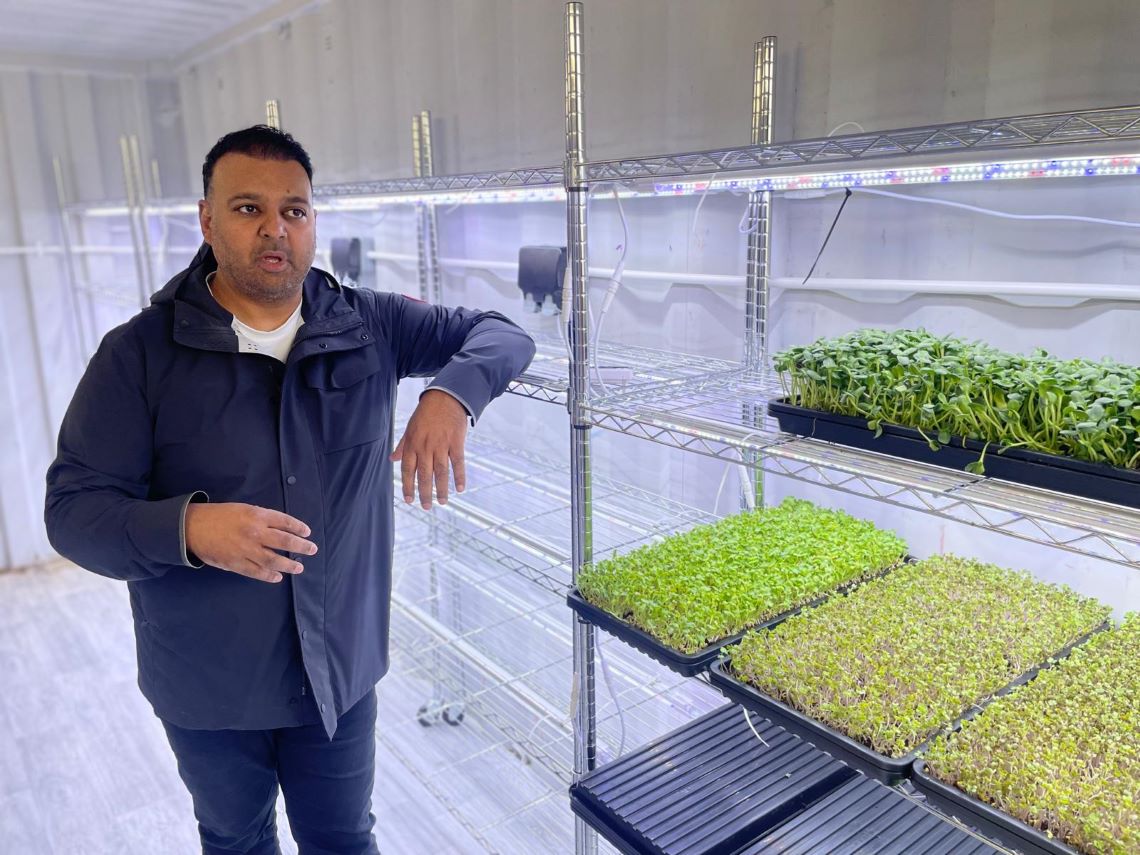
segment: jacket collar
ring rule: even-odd
[[[174,320],[173,337],[177,343],[200,349],[230,352],[238,352],[238,339],[232,328],[233,316],[212,297],[205,278],[218,267],[210,245],[204,243],[186,269],[177,274],[161,289],[151,297],[152,305],[173,304]],[[336,335],[361,326],[363,322],[359,314],[343,296],[343,288],[332,275],[312,266],[302,285],[302,316],[305,322],[298,334],[297,343],[320,336]],[[352,336],[343,346],[328,344],[329,348],[338,350],[363,343],[359,336]]]

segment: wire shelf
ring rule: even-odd
[[[513,573],[470,549],[468,544],[457,545],[442,538],[436,543],[403,543],[397,557],[398,572],[393,599],[407,616],[413,618],[435,637],[419,641],[405,651],[405,670],[431,674],[444,689],[437,699],[442,708],[457,698],[476,701],[488,692],[506,689],[518,695],[530,717],[537,709],[548,722],[561,722],[565,732],[546,733],[550,741],[533,740],[538,755],[566,753],[563,763],[570,764],[569,720],[567,711],[573,623],[563,597],[534,586],[518,585]],[[650,738],[662,725],[677,721],[675,716],[661,717],[668,710],[692,712],[694,700],[684,691],[678,700],[637,712],[644,704],[678,689],[686,681],[634,650],[618,643],[611,651],[609,636],[601,636],[598,643],[606,645],[609,675],[626,717],[627,748],[633,738]],[[529,717],[508,719],[517,731],[528,731],[535,726]],[[618,751],[621,715],[614,719],[611,753]],[[480,680],[473,683],[468,672],[474,666],[481,674]],[[606,704],[602,704],[601,717],[607,721]]]
[[[431,523],[450,544],[465,547],[562,597],[569,591],[571,543],[570,516],[571,497],[566,465],[483,438],[471,437],[467,449],[468,482],[473,486],[432,511]],[[648,491],[595,475],[593,482],[594,523],[593,530],[594,551],[598,556],[620,552],[698,524],[715,522],[715,516]],[[417,507],[396,501],[405,514],[422,521],[426,515]]]
[[[573,745],[570,715],[572,623],[562,599],[536,587],[518,585],[513,572],[439,538],[435,544],[418,539],[433,536],[433,526],[420,524],[401,528],[393,597],[391,672],[381,685],[380,700],[391,698],[379,739],[486,852],[514,853],[541,839],[550,851],[567,851],[573,839],[573,825],[565,808],[566,787],[572,778]],[[615,640],[600,636],[616,699],[609,695],[599,670],[599,759],[606,760],[653,739],[722,702],[710,686],[683,679]],[[450,728],[440,716],[445,710],[454,718],[462,711],[462,723]]]
[[[1140,510],[1073,496],[782,433],[766,412],[767,399],[782,393],[772,374],[737,371],[600,399],[588,405],[590,421],[596,426],[728,461],[757,463],[769,472],[942,517],[1080,554],[1132,566],[1140,565]]]
[[[533,167],[438,176],[413,177],[319,185],[313,188],[316,199],[351,196],[401,194],[489,189],[503,189],[537,187],[563,187],[563,169],[560,165],[548,167]]]
[[[1058,144],[1089,144],[1140,139],[1140,105],[1091,110],[978,120],[794,141],[763,146],[736,147],[695,152],[591,162],[585,165],[587,183],[591,183],[761,172],[779,168],[823,164],[851,164],[917,155],[947,154],[1008,149],[1025,149]]]
[[[720,458],[738,461],[741,450],[759,450],[787,440],[767,413],[767,401],[781,394],[775,376],[768,372],[753,373],[741,370],[719,372],[715,371],[691,380],[669,383],[593,400],[586,407],[592,423],[600,427]]]
[[[730,371],[733,363],[654,349],[602,341],[597,347],[591,374],[593,383],[608,393],[619,394],[629,390],[698,377],[713,372]],[[553,403],[566,404],[569,384],[569,364],[566,345],[557,335],[535,335],[536,354],[530,366],[508,389],[512,393]],[[615,369],[628,369],[628,379],[613,380]]]

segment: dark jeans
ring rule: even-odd
[[[180,774],[191,794],[205,855],[280,855],[276,835],[275,806],[279,784],[283,793],[290,827],[302,855],[379,855],[371,830],[376,819],[370,811],[375,767],[376,695],[371,691],[339,718],[338,727],[331,743],[320,724],[259,731],[213,731],[185,729],[163,722]]]

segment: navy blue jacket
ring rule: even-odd
[[[95,573],[127,581],[135,625],[140,687],[160,717],[180,727],[200,729],[264,729],[322,722],[331,738],[338,716],[371,689],[387,670],[393,531],[392,421],[398,379],[436,375],[431,385],[453,393],[475,418],[529,364],[535,346],[525,333],[498,314],[432,306],[401,296],[342,286],[313,268],[303,284],[302,325],[285,365],[265,354],[239,353],[231,316],[209,294],[204,277],[217,265],[206,245],[191,264],[152,298],[152,305],[105,336],[77,388],[60,430],[57,458],[48,471],[45,520],[56,551]],[[319,553],[301,558],[305,572],[275,585],[192,563],[184,543],[184,514],[190,500],[248,503],[285,512],[309,524]]]

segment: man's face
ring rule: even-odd
[[[235,152],[222,155],[215,165],[207,199],[199,203],[200,222],[205,241],[210,244],[217,259],[219,276],[247,299],[266,304],[283,302],[295,297],[313,262],[316,244],[315,222],[310,181],[303,167],[297,161],[257,158]]]

